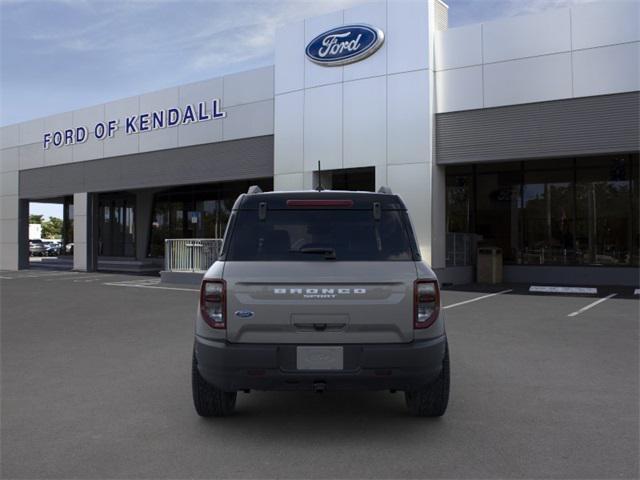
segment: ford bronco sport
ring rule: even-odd
[[[192,372],[192,390],[195,409],[200,416],[225,416],[234,410],[237,392],[254,390],[404,390],[408,411],[417,416],[442,416],[446,410],[449,393],[449,356],[438,282],[432,270],[422,261],[405,205],[400,198],[384,188],[378,193],[341,191],[262,192],[255,186],[236,200],[228,224],[219,258],[204,275],[196,320]]]

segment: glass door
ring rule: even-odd
[[[100,195],[99,202],[98,228],[99,234],[98,254],[101,256],[120,257],[135,257],[135,195],[129,194],[109,194],[107,195]]]

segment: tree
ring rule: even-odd
[[[63,221],[59,218],[54,217],[50,217],[49,220],[42,223],[42,238],[60,238],[62,234]]]
[[[42,224],[44,219],[44,216],[42,215],[38,215],[32,214],[30,215],[29,216],[29,223],[32,224]]]

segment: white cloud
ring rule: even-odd
[[[257,2],[263,11],[256,14],[254,3],[239,2],[237,9],[233,13],[235,26],[221,30],[219,25],[210,27],[196,34],[199,39],[206,39],[208,43],[196,49],[196,53],[191,60],[190,65],[194,70],[199,71],[214,69],[223,65],[242,64],[249,61],[272,57],[276,30],[279,26],[292,22],[301,20],[307,17],[346,8],[361,3],[366,3],[366,0],[337,0],[328,2],[309,2],[303,1],[274,3],[276,2]]]
[[[2,116],[0,122],[5,124],[188,82],[196,81],[267,64],[273,61],[275,33],[279,26],[311,17],[365,3],[372,0],[256,0],[252,1],[196,0],[101,1],[97,0],[0,0],[0,29],[1,39],[0,72],[2,83]],[[474,23],[495,18],[536,12],[593,0],[449,0],[451,26]]]

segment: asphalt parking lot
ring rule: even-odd
[[[638,296],[630,290],[609,289],[597,295],[530,295],[524,286],[501,286],[489,291],[470,288],[443,291],[451,354],[452,383],[449,409],[442,419],[419,419],[408,416],[401,393],[261,393],[239,394],[236,416],[206,421],[196,416],[191,403],[190,370],[193,319],[198,294],[194,286],[163,287],[152,277],[30,270],[0,273],[1,327],[1,424],[2,478],[588,478],[638,478],[639,420]],[[583,308],[614,292],[615,296],[591,307]]]

